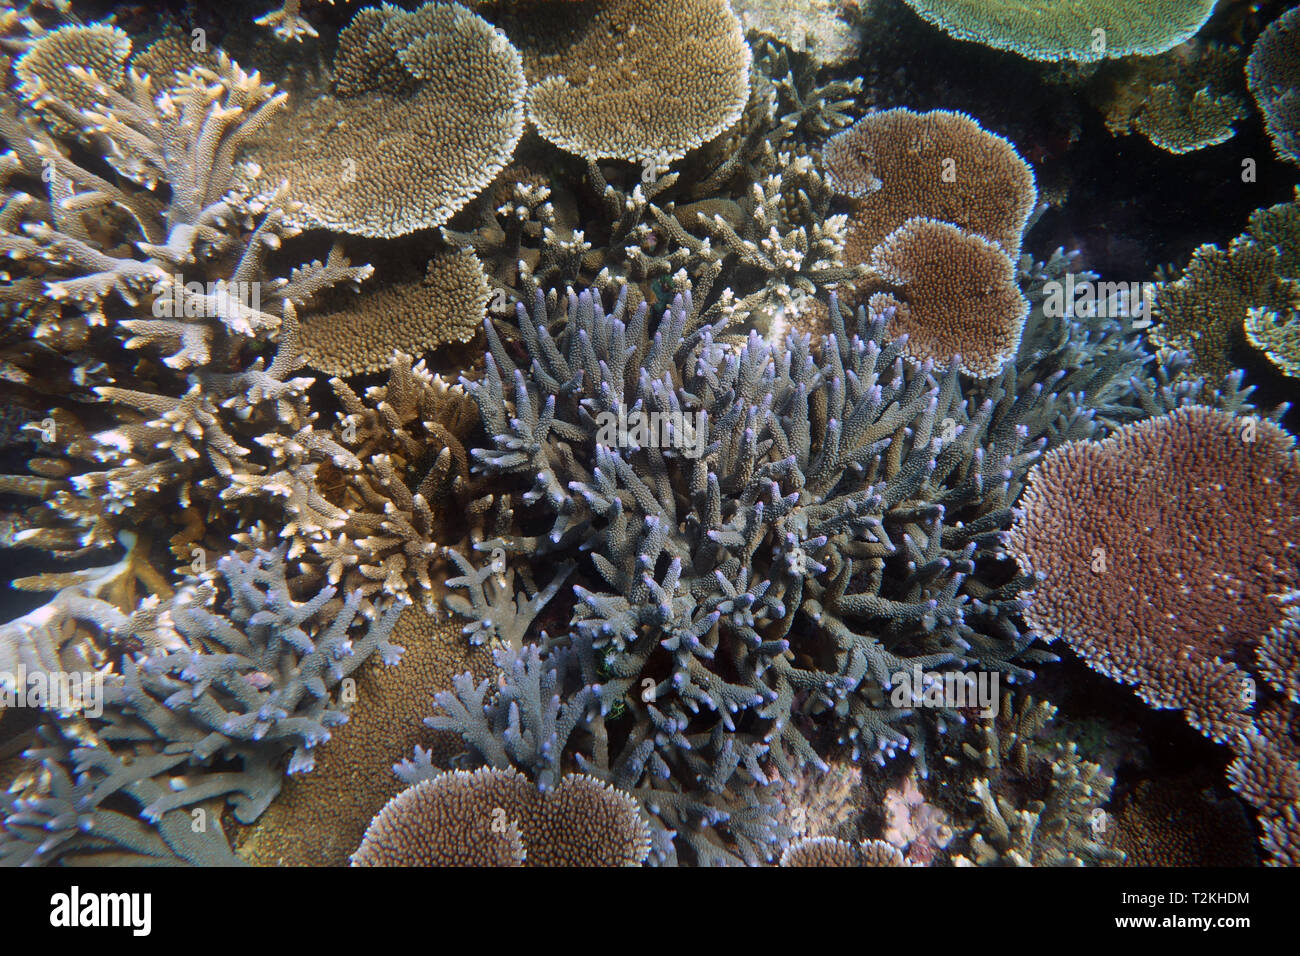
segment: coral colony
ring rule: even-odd
[[[1300,349],[1300,7],[1188,0],[681,0],[493,0],[484,3],[162,5],[146,22],[135,6],[68,0],[5,0],[0,15],[0,270],[0,555],[6,562],[0,642],[0,860],[3,865],[1016,866],[1300,864],[1300,457],[1288,416]],[[1224,207],[1203,233],[1163,235],[1116,154],[1115,136],[1157,177],[1191,176]],[[1147,709],[1173,711],[1159,765],[1144,734]]]

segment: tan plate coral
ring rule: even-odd
[[[392,237],[441,225],[477,194],[506,166],[523,131],[524,78],[518,53],[497,29],[457,3],[429,3],[411,13],[390,6],[363,9],[340,36],[335,62],[337,95],[299,96],[290,112],[254,145],[253,155],[262,168],[255,181],[263,194],[287,180],[289,197],[302,205],[291,221],[302,227],[320,227],[370,237]]]

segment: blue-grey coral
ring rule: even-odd
[[[807,762],[820,767],[817,726],[826,727],[877,759],[910,750],[924,766],[927,736],[963,718],[950,710],[927,720],[889,700],[898,672],[992,668],[1023,679],[1041,655],[1015,624],[1027,578],[1015,574],[1001,547],[1025,474],[1044,448],[1103,428],[1108,415],[1140,415],[1127,378],[1141,373],[1144,355],[1121,336],[1036,314],[1016,361],[989,383],[965,386],[956,366],[943,373],[904,362],[901,343],[885,340],[883,321],[863,312],[849,325],[832,301],[831,327],[815,354],[807,337],[789,336],[779,349],[753,335],[738,347],[719,340],[726,323],[693,322],[690,294],[673,299],[655,326],[645,305],[630,315],[622,297],[607,314],[598,295],[571,293],[517,312],[526,363],[519,362],[490,322],[486,375],[463,383],[478,402],[490,445],[471,452],[486,475],[519,476],[523,507],[515,530],[475,545],[484,553],[590,556],[577,581],[570,631],[502,658],[506,691],[464,683],[440,697],[435,727],[460,730],[481,760],[556,780],[568,749],[582,768],[636,794],[657,819],[661,834],[675,831],[700,862],[770,858],[780,842],[770,818],[771,783]],[[653,413],[657,431],[626,431],[626,422]]]
[[[139,803],[139,820],[158,825],[163,842],[171,844],[164,823],[174,811],[191,808],[212,800],[230,800],[236,820],[251,823],[278,793],[282,774],[311,770],[314,747],[328,739],[330,728],[347,719],[336,699],[338,684],[375,653],[392,663],[399,652],[387,639],[404,605],[397,604],[379,620],[366,625],[359,616],[360,593],[347,594],[340,612],[326,614],[336,589],[327,587],[303,601],[296,600],[282,548],[221,558],[213,575],[189,582],[148,622],[157,632],[132,634],[141,650],[125,654],[120,671],[103,674],[102,714],[47,721],[44,733],[48,746],[31,754],[44,767],[14,799],[0,826],[0,858],[10,863],[45,862],[68,851],[108,846],[159,857],[159,837],[144,834],[141,822],[99,806],[110,794],[124,789]]]

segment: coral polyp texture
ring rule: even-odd
[[[1126,427],[1100,442],[1073,443],[1051,453],[1033,470],[1009,544],[1019,563],[1039,580],[1026,619],[1046,637],[1063,637],[1094,669],[1134,687],[1151,706],[1182,709],[1191,725],[1217,741],[1229,741],[1247,728],[1251,698],[1245,672],[1233,662],[1273,629],[1288,626],[1283,600],[1298,585],[1296,556],[1300,541],[1300,458],[1293,438],[1271,422],[1193,406]]]
[[[524,3],[517,12],[505,10],[506,31],[520,47],[529,84],[527,113],[542,135],[555,144],[586,159],[618,159],[667,164],[718,135],[738,121],[748,99],[751,55],[740,23],[725,0],[687,0],[673,5],[650,0],[588,0],[578,3]]]
[[[1248,85],[1263,116],[1278,157],[1300,165],[1300,9],[1291,9],[1276,19],[1258,38],[1251,52],[1246,68]]]
[[[1300,863],[1300,470],[1291,393],[1300,374],[1300,202],[1295,186],[1296,3],[1200,0],[375,0],[232,0],[227,4],[9,0],[0,5],[0,708],[0,866],[1036,866]]]
[[[524,77],[519,52],[490,24],[457,3],[428,3],[410,13],[389,5],[363,9],[340,36],[335,62],[335,96],[321,95],[297,104],[271,135],[261,138],[252,151],[260,167],[255,182],[264,195],[288,181],[288,195],[301,206],[289,219],[302,227],[322,227],[363,236],[391,237],[441,225],[488,184],[506,164],[523,130]]]
[[[874,249],[871,262],[874,271],[893,291],[874,294],[870,301],[871,311],[889,313],[888,330],[892,336],[907,336],[907,355],[943,367],[958,359],[971,374],[983,377],[995,375],[1016,352],[1029,308],[1017,285],[1013,264],[998,244],[947,223],[923,218],[909,219]]]
[[[649,832],[635,799],[598,780],[579,774],[566,776],[552,792],[542,792],[516,771],[485,768],[473,772],[453,771],[420,781],[391,800],[373,820],[351,861],[358,866],[565,866],[608,867],[641,865],[650,849]]]
[[[1215,10],[1215,0],[1003,0],[903,0],[923,18],[959,39],[972,41],[1037,60],[1066,60],[1086,62],[1137,55],[1148,56],[1165,52],[1197,34]]]

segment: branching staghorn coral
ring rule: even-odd
[[[357,470],[362,464],[327,433],[315,429],[307,394],[313,378],[287,378],[297,365],[296,315],[289,305],[279,351],[268,369],[259,357],[246,372],[234,374],[196,373],[180,397],[108,386],[96,387],[99,398],[121,409],[116,427],[89,434],[73,418],[52,417],[56,439],[66,454],[55,479],[11,475],[0,480],[3,490],[40,499],[6,543],[11,546],[39,547],[69,559],[114,545],[121,531],[142,528],[165,533],[173,562],[191,566],[229,547],[227,535],[261,518],[274,521],[285,537],[295,538],[295,557],[311,541],[325,541],[347,516],[321,494],[314,477],[325,462],[337,468]]]
[[[314,747],[328,739],[331,727],[348,719],[333,697],[339,684],[375,653],[391,664],[399,652],[387,640],[403,607],[398,603],[383,618],[356,631],[360,594],[347,595],[338,613],[328,613],[335,590],[329,586],[302,603],[294,600],[283,548],[257,552],[247,561],[233,554],[223,557],[210,580],[192,579],[151,620],[170,635],[148,650],[125,655],[120,673],[105,676],[102,717],[85,717],[89,727],[49,724],[54,755],[34,755],[48,761],[45,769],[13,803],[0,829],[0,856],[11,862],[45,862],[82,846],[77,830],[96,848],[98,830],[104,830],[113,844],[140,852],[116,834],[129,823],[139,840],[140,822],[123,822],[116,812],[101,820],[99,802],[123,787],[140,803],[139,820],[158,825],[167,844],[167,815],[218,798],[229,799],[240,822],[256,820],[279,791],[281,774],[311,771]],[[58,830],[60,837],[47,839],[31,829],[33,808],[48,806],[50,797],[73,804],[77,815],[60,814],[43,830]],[[159,838],[154,835],[148,855],[158,856]],[[219,596],[224,610],[212,609]]]
[[[954,866],[1081,866],[1120,862],[1124,855],[1104,843],[1106,816],[1100,808],[1109,800],[1113,779],[1079,753],[1075,743],[1053,743],[1047,736],[1058,709],[1052,704],[1004,692],[995,714],[971,725],[966,735],[949,740],[944,760],[950,771],[969,777],[966,807],[949,805],[959,837],[952,847]]]
[[[622,299],[608,315],[595,294],[570,294],[563,321],[541,295],[533,312],[519,311],[519,333],[531,363],[524,369],[490,325],[487,375],[465,386],[477,400],[491,444],[472,453],[488,475],[520,475],[523,530],[483,540],[474,547],[515,555],[592,553],[579,575],[570,633],[522,648],[511,697],[534,702],[517,710],[488,696],[489,685],[458,684],[433,726],[462,732],[480,760],[555,779],[568,746],[583,769],[637,794],[663,832],[672,831],[700,862],[762,860],[782,841],[772,823],[737,840],[737,826],[767,817],[769,774],[791,777],[804,762],[821,767],[812,728],[826,725],[878,759],[909,749],[923,765],[928,735],[964,718],[953,710],[922,715],[889,702],[898,671],[993,668],[1019,678],[1038,657],[1014,623],[1028,579],[1004,572],[986,581],[979,568],[1003,563],[1001,543],[1025,474],[1043,447],[1094,433],[1099,424],[1071,386],[1111,395],[1114,378],[1141,370],[1141,353],[1110,343],[1111,359],[1090,363],[1110,337],[1081,328],[1052,340],[1054,322],[1041,314],[1003,374],[963,395],[956,367],[942,375],[902,362],[901,344],[883,339],[883,321],[860,314],[852,338],[834,304],[818,368],[805,338],[789,337],[778,352],[754,336],[738,347],[715,340],[725,323],[692,324],[690,301],[679,297],[654,328],[644,307],[630,316]],[[657,438],[616,427],[621,414],[654,412],[669,424]]]

